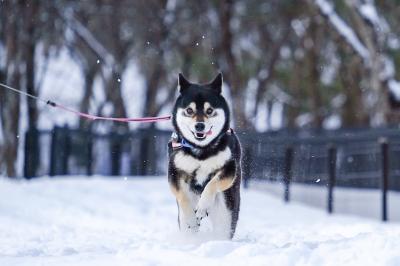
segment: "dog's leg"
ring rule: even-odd
[[[189,193],[186,182],[184,182],[185,176],[184,174],[178,172],[172,162],[170,161],[169,165],[168,174],[168,179],[170,186],[170,188],[177,201],[179,214],[178,215],[179,228],[183,231],[198,231],[198,226],[194,210],[194,205]]]
[[[197,223],[199,224],[202,219],[208,215],[208,211],[214,203],[217,193],[222,192],[228,189],[232,186],[235,179],[234,176],[228,176],[222,175],[222,172],[218,172],[208,183],[205,187],[202,193],[199,201],[196,208],[196,213]]]
[[[178,204],[179,214],[179,221],[180,229],[184,231],[191,231],[195,232],[198,231],[198,227],[199,227],[191,201],[190,196],[181,189],[178,190],[175,186],[171,186],[171,190],[172,192],[175,196]]]
[[[202,193],[199,201],[196,208],[196,216],[198,223],[206,216],[208,215],[208,211],[215,201],[215,197],[217,193],[222,192],[230,188],[233,184],[235,180],[236,174],[235,175],[236,169],[236,164],[234,160],[229,160],[224,166],[221,170],[216,173],[212,179],[208,182],[204,189]]]

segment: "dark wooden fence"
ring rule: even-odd
[[[382,128],[380,129],[348,129],[333,131],[303,131],[297,132],[283,131],[264,134],[246,134],[243,139],[251,155],[249,179],[245,180],[248,184],[252,180],[283,183],[284,188],[283,199],[288,202],[290,198],[290,183],[300,183],[327,188],[327,211],[331,214],[334,210],[334,187],[349,187],[361,189],[365,188],[380,189],[381,193],[381,221],[387,221],[388,217],[387,194],[388,190],[400,191],[400,131],[396,128]]]
[[[333,212],[333,190],[335,186],[382,189],[382,219],[387,220],[387,189],[400,191],[400,130],[396,128],[382,128],[380,129],[348,129],[332,131],[290,131],[286,130],[264,133],[246,132],[238,133],[242,143],[244,162],[243,167],[245,188],[252,180],[275,182],[280,182],[285,185],[284,200],[290,201],[290,184],[294,182],[328,187],[328,211]],[[25,162],[24,171],[26,178],[47,175],[51,176],[68,175],[108,175],[113,176],[124,175],[128,176],[143,175],[165,175],[167,168],[167,145],[171,132],[149,128],[126,133],[112,132],[104,135],[89,131],[70,129],[66,127],[57,127],[50,131],[31,130],[27,132],[25,144]],[[39,143],[33,140],[39,138]]]
[[[25,146],[25,155],[24,176],[27,178],[46,175],[52,176],[69,175],[110,175],[114,176],[123,175],[162,175],[166,173],[166,161],[167,153],[166,149],[167,143],[171,134],[169,131],[164,131],[152,129],[145,129],[127,133],[112,132],[107,134],[100,134],[84,130],[71,129],[67,127],[56,127],[50,131],[44,131],[30,130],[26,133]],[[39,138],[39,145],[31,145],[36,142],[32,140],[38,136]]]

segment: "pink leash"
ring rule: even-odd
[[[47,104],[53,107],[59,108],[63,110],[77,115],[84,118],[91,120],[104,120],[108,121],[127,122],[125,123],[132,122],[140,122],[145,123],[161,121],[166,121],[171,119],[171,115],[165,116],[153,117],[133,118],[123,118],[105,117],[97,116],[84,113],[71,109],[62,105],[60,105],[50,101],[47,101]]]
[[[0,86],[22,95],[24,95],[37,101],[40,101],[44,103],[53,107],[58,108],[84,118],[95,121],[96,120],[104,120],[109,121],[126,122],[124,123],[133,122],[139,122],[146,123],[162,121],[166,121],[171,119],[171,115],[165,116],[154,117],[134,118],[121,118],[105,117],[92,115],[85,113],[80,112],[48,100],[47,101],[34,95],[25,92],[14,88],[0,82]]]

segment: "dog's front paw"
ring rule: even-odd
[[[199,225],[196,219],[196,222],[192,223],[187,223],[186,226],[187,231],[194,232],[198,232],[199,230]]]
[[[210,207],[214,201],[213,198],[201,197],[195,210],[196,217],[197,221],[197,224],[200,226],[201,221],[206,217],[208,216]]]
[[[191,232],[198,232],[199,228],[199,223],[198,225],[197,219],[195,215],[194,215],[189,218],[184,219],[183,223],[184,231]]]
[[[208,216],[208,211],[207,209],[203,209],[199,208],[195,210],[196,215],[197,225],[200,226],[201,222],[203,219],[204,218]]]

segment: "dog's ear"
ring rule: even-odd
[[[180,93],[183,93],[185,89],[187,89],[191,84],[183,75],[182,73],[179,73],[178,80],[178,82]]]
[[[209,82],[209,87],[215,92],[219,94],[220,94],[222,90],[222,86],[223,80],[222,73],[219,73],[214,79],[210,84]]]

